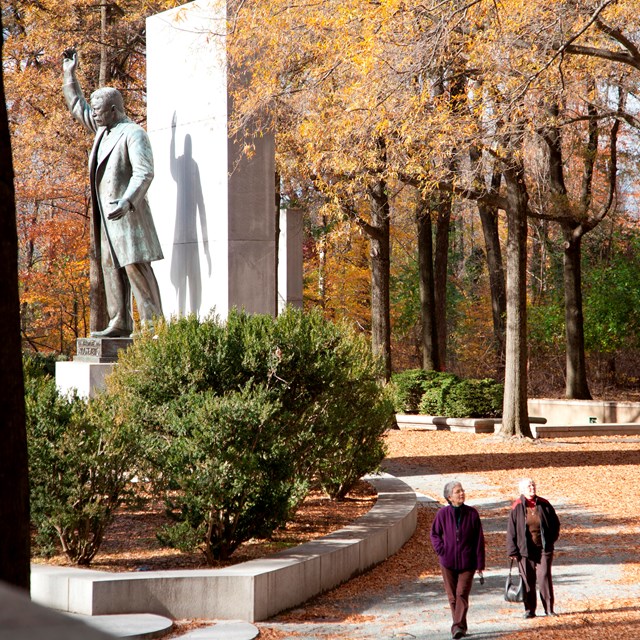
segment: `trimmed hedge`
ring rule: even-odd
[[[501,417],[504,389],[503,385],[491,379],[462,379],[448,372],[425,371],[421,369],[415,369],[393,374],[390,386],[394,409],[397,413],[419,413],[427,415],[464,418]]]

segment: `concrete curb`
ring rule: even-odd
[[[399,479],[385,474],[365,477],[378,491],[377,505],[351,525],[317,540],[256,560],[220,569],[113,573],[75,568],[32,565],[31,594],[34,601],[59,610],[88,615],[100,615],[134,613],[151,613],[175,619],[194,618],[255,621],[264,620],[286,609],[299,605],[307,600],[344,582],[396,553],[415,531],[417,519],[417,499],[414,491]]]
[[[579,424],[546,424],[546,418],[529,416],[529,420],[533,436],[538,439],[549,438],[603,436],[611,436],[640,435],[640,423],[601,423]],[[432,416],[417,414],[396,414],[396,424],[400,430],[426,430],[430,431],[443,430],[454,432],[464,432],[480,434],[493,433],[500,428],[501,419],[483,418],[452,418]]]
[[[424,430],[428,430],[432,431],[441,430],[456,432],[485,433],[494,433],[495,429],[500,427],[502,420],[501,418],[454,418],[439,416],[432,416],[421,414],[396,414],[396,422],[399,429]],[[543,424],[546,422],[545,418],[529,416],[529,421],[531,425]]]

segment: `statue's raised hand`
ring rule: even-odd
[[[78,57],[76,49],[74,47],[70,47],[63,51],[63,70],[65,73],[74,74],[78,65]]]

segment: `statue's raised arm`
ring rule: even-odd
[[[68,48],[63,53],[63,74],[64,78],[63,93],[68,107],[73,117],[85,127],[89,132],[97,132],[98,126],[93,116],[91,108],[84,97],[82,90],[76,76],[76,72],[78,65],[78,56],[75,48]]]
[[[105,286],[106,304],[109,321],[107,328],[91,332],[94,337],[105,338],[128,337],[133,329],[130,294],[132,290],[136,300],[141,324],[152,327],[154,319],[163,316],[159,288],[150,263],[162,259],[163,255],[146,195],[154,175],[152,149],[147,133],[126,116],[122,94],[117,89],[110,87],[102,87],[93,92],[88,103],[84,97],[76,76],[78,57],[75,49],[68,49],[63,53],[64,96],[71,114],[88,130],[96,133],[89,157],[89,173],[91,186],[93,231]]]

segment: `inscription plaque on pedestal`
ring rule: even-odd
[[[131,345],[133,341],[131,338],[90,338],[78,338],[76,345],[76,356],[74,356],[74,361],[103,363],[112,363],[117,361],[119,351],[125,349]]]

